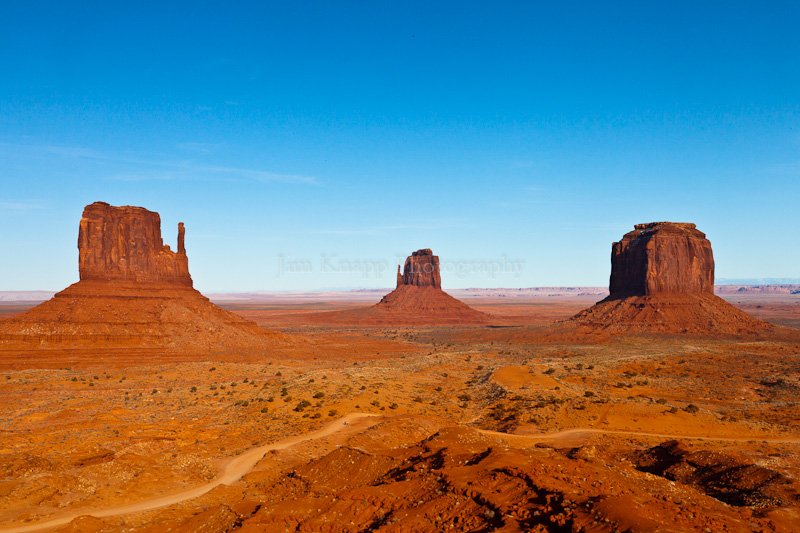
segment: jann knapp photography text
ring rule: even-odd
[[[360,279],[389,280],[397,273],[398,268],[403,272],[405,257],[397,254],[393,262],[383,259],[350,258],[332,254],[321,254],[318,259],[297,258],[287,254],[278,254],[277,259],[277,278],[316,273],[335,275],[357,275]],[[496,258],[447,260],[440,262],[440,272],[445,276],[460,280],[464,280],[471,277],[486,279],[501,279],[515,280],[519,278],[525,266],[525,260],[509,258],[505,253]]]

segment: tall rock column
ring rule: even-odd
[[[441,281],[439,265],[439,258],[433,254],[431,249],[423,249],[414,252],[406,259],[403,271],[402,279],[402,285],[408,285],[424,287],[430,286],[441,290]],[[401,280],[398,277],[398,285]]]

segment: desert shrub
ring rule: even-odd
[[[267,400],[269,402],[274,402],[274,396],[270,396]]]
[[[484,369],[484,366],[483,365],[479,365],[475,368],[479,371]]]
[[[667,400],[663,398],[660,398],[656,400],[656,403],[661,404],[666,404],[667,402]]]
[[[78,381],[78,378],[77,377],[73,377],[72,376],[71,381],[76,382]],[[10,380],[10,377],[9,378]]]
[[[267,411],[269,411],[267,407],[263,407],[260,412],[265,414],[269,412]]]
[[[594,365],[591,365],[591,364],[586,367],[589,371],[590,370],[594,369]]]
[[[328,416],[332,417],[337,415],[338,413],[339,412],[335,409],[331,409],[328,413]]]
[[[196,386],[192,386],[190,389],[190,392],[195,393],[197,392],[197,388]]]
[[[217,368],[212,366],[209,370],[210,371],[215,371],[216,369]]]
[[[508,416],[508,412],[505,405],[503,403],[499,403],[492,407],[492,418],[499,421],[505,420]]]
[[[690,404],[683,408],[685,412],[693,414],[696,413],[700,410],[699,407],[694,404]]]
[[[543,374],[550,375],[556,372],[554,368],[549,368],[543,372],[545,373]]]
[[[282,372],[278,371],[275,375],[278,376],[282,376]]]
[[[295,406],[294,410],[298,412],[302,412],[305,408],[310,406],[312,404],[307,400],[302,400]]]
[[[326,395],[322,392],[316,392],[313,396],[313,398],[318,399],[318,398],[322,398]]]
[[[398,408],[398,404],[397,403],[393,403],[389,405],[390,410],[391,409],[396,409]]]
[[[423,399],[419,396],[413,396],[412,399],[412,401],[419,403],[422,403],[423,401]]]
[[[435,389],[435,391],[440,392],[443,390],[441,386],[437,386]]]
[[[248,383],[248,381],[249,381],[247,377],[245,379],[244,377],[243,383]]]
[[[594,397],[595,395],[596,394],[592,391],[585,391],[584,393],[584,397]]]
[[[249,401],[245,400],[241,402],[241,406],[245,407],[249,406]]]
[[[322,415],[318,412],[316,413],[314,413],[310,418],[314,419],[318,419],[321,418]]]
[[[151,394],[155,394],[159,392],[158,391],[157,389],[153,389],[151,393]]]
[[[292,396],[290,395],[284,397],[284,402],[288,403],[288,402],[292,401]]]
[[[288,391],[286,387],[283,387],[280,392],[281,396],[285,396],[288,395]]]
[[[463,402],[467,402],[471,400],[472,399],[470,395],[465,393],[458,396],[459,397],[457,398]]]

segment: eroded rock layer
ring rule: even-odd
[[[441,289],[441,280],[439,264],[439,258],[433,254],[431,249],[422,249],[412,253],[405,261],[402,278],[402,285],[422,287],[432,287],[437,289]],[[398,287],[401,281],[398,278]]]
[[[81,280],[123,280],[144,283],[164,282],[192,286],[184,243],[185,230],[182,223],[179,224],[177,253],[172,251],[162,240],[159,214],[140,207],[128,206],[116,207],[103,202],[96,202],[85,207],[80,223],[78,243],[79,253],[79,272]]]
[[[714,261],[710,242],[705,238],[705,234],[696,229],[695,224],[686,223],[657,222],[646,224],[636,224],[634,230],[612,245],[610,289],[612,296],[618,297],[632,295],[652,295],[662,293],[713,294],[714,276]]]

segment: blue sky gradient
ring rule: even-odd
[[[229,4],[201,2],[0,2],[0,290],[59,289],[77,280],[77,230],[82,207],[94,201],[143,206],[161,214],[165,241],[174,247],[178,220],[187,223],[186,243],[195,286],[204,291],[280,290],[391,286],[397,262],[414,250],[429,247],[455,270],[442,274],[445,288],[608,284],[610,246],[636,223],[663,220],[695,222],[713,243],[718,278],[800,277],[798,202],[800,195],[800,3],[676,2],[652,7],[642,3],[434,2],[264,2]],[[521,272],[490,275],[484,271],[504,261],[521,264]],[[336,271],[348,266],[380,265],[383,275]],[[307,272],[280,272],[281,262],[302,264]]]

